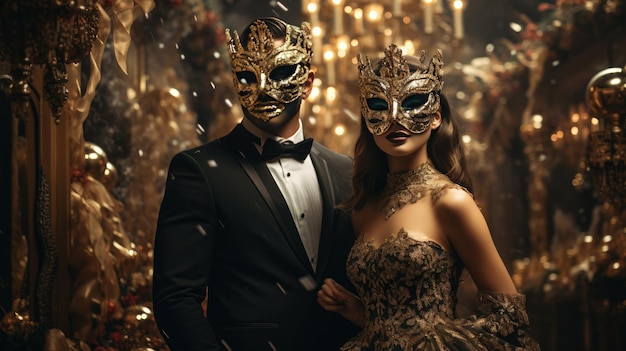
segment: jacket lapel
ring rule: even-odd
[[[300,261],[313,276],[314,273],[294,222],[293,221],[289,208],[265,163],[261,158],[253,143],[247,141],[251,138],[245,134],[249,134],[242,125],[238,125],[232,133],[234,145],[238,146],[240,157],[238,159],[242,167],[256,187],[270,209],[280,228],[283,235]]]
[[[323,210],[322,225],[320,236],[320,241],[318,255],[318,260],[316,272],[316,277],[319,282],[321,278],[328,262],[335,239],[332,226],[336,212],[334,207],[335,205],[335,196],[332,181],[327,163],[320,155],[315,143],[314,143],[310,155],[317,174],[321,192]]]

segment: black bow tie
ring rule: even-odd
[[[271,160],[281,156],[289,157],[293,157],[301,162],[305,160],[311,150],[313,139],[311,138],[306,139],[296,144],[290,141],[285,141],[281,143],[273,139],[267,138],[263,146],[262,157],[266,160]]]

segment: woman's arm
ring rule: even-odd
[[[498,252],[487,225],[486,221],[471,195],[461,189],[448,189],[435,205],[438,221],[472,277],[479,291],[476,299],[475,314],[468,319],[471,324],[479,323],[484,330],[497,334],[504,338],[512,338],[526,350],[539,350],[539,345],[525,330],[530,326],[525,304],[525,296],[517,291],[509,273]]]
[[[482,213],[471,195],[462,189],[452,188],[445,191],[435,204],[435,211],[439,225],[473,278],[476,285],[480,291],[509,293],[517,293],[517,290],[507,269],[496,247],[485,219]]]

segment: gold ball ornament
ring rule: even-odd
[[[108,162],[107,161],[105,169],[100,180],[101,182],[105,187],[109,191],[113,189],[117,183],[118,177],[118,173],[116,168],[112,163]]]
[[[106,154],[102,148],[94,143],[85,141],[84,145],[85,173],[88,175],[99,181],[101,180],[104,175],[107,168],[108,158]]]
[[[586,91],[586,103],[590,111],[598,118],[610,120],[615,118],[615,116],[626,116],[626,68],[615,67],[611,67],[598,72],[588,83]]]

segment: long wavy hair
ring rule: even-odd
[[[354,150],[353,175],[352,181],[353,193],[341,207],[359,210],[367,203],[379,197],[385,188],[389,171],[387,156],[376,144],[372,135],[361,117],[361,131]],[[440,92],[440,111],[442,119],[439,127],[433,130],[427,144],[427,154],[436,169],[449,177],[451,181],[466,188],[469,192],[473,191],[471,176],[467,170],[464,146],[460,136],[458,126],[452,115],[448,99]],[[411,56],[405,56],[411,70],[416,71],[417,67],[413,62],[418,59]],[[374,71],[378,74],[378,70]]]

